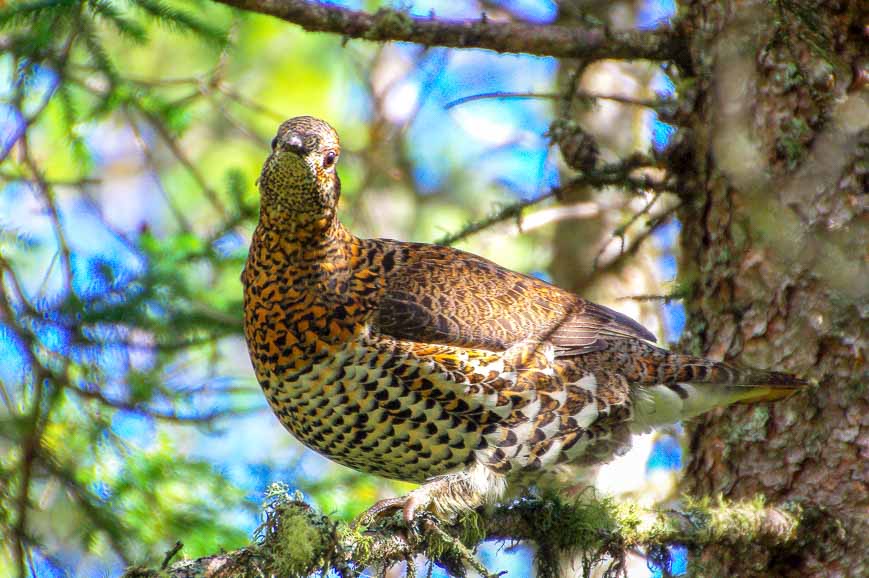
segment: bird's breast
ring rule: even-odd
[[[481,438],[481,424],[461,414],[469,409],[466,403],[461,407],[455,394],[446,399],[438,387],[444,379],[435,364],[422,361],[405,352],[384,348],[362,336],[338,349],[303,355],[304,363],[290,371],[267,367],[259,368],[258,375],[270,405],[282,424],[306,446],[342,464],[358,470],[392,478],[418,482],[462,467],[472,459]]]

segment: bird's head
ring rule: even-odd
[[[288,120],[281,124],[272,142],[272,151],[264,164],[259,180],[262,208],[262,217],[275,227],[316,229],[330,226],[335,219],[337,205],[340,194],[340,183],[336,170],[336,164],[341,150],[337,133],[327,122],[308,116],[300,116]]]

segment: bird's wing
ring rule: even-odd
[[[560,355],[576,355],[598,350],[609,339],[637,338],[654,342],[655,336],[634,320],[613,310],[584,300],[566,291],[537,279],[508,270],[480,257],[452,248],[433,245],[404,243],[388,240],[372,240],[390,265],[386,273],[384,292],[378,306],[375,327],[383,335],[399,339],[496,351],[502,351],[519,342],[530,338],[553,344]]]

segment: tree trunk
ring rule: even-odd
[[[681,278],[688,288],[685,348],[714,357],[732,358],[747,365],[792,371],[817,381],[817,385],[785,402],[769,405],[732,407],[704,416],[688,426],[690,449],[683,488],[691,495],[748,499],[762,494],[770,504],[791,504],[803,510],[801,538],[792,550],[716,545],[692,553],[693,576],[868,576],[869,572],[869,402],[865,362],[869,277],[866,266],[867,230],[866,157],[869,129],[869,101],[866,94],[866,59],[858,52],[864,40],[858,2],[823,2],[804,8],[791,3],[694,1],[686,5],[684,25],[692,38],[691,57],[697,82],[681,88],[691,107],[679,118],[684,127],[671,158],[681,164],[681,187],[687,197],[679,216],[683,224]]]

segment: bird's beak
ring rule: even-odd
[[[305,146],[303,140],[299,134],[291,133],[284,138],[284,148],[294,153],[299,156],[304,156],[309,152]]]

